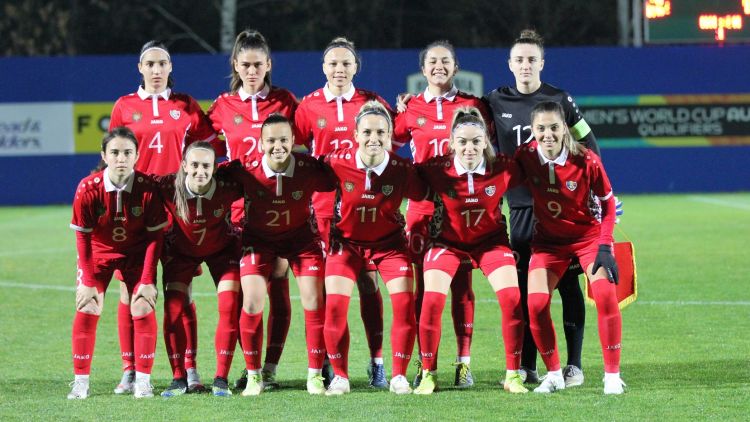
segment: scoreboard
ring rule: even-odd
[[[716,44],[746,42],[750,42],[750,0],[644,0],[643,6],[645,25],[644,36],[646,43],[658,44],[679,43],[709,43]]]

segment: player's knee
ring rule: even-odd
[[[143,297],[139,298],[131,304],[131,314],[135,317],[143,316],[155,310],[148,301],[147,302]]]

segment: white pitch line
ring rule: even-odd
[[[640,305],[663,306],[750,306],[750,301],[697,301],[685,300],[663,301],[657,301],[637,300],[633,304]],[[37,290],[51,290],[71,292],[75,292],[75,287],[71,286],[63,286],[43,284],[23,283],[0,280],[0,287],[19,288]],[[214,297],[216,293],[196,292],[192,296],[199,297]],[[481,299],[476,299],[476,303],[498,303],[495,299]],[[119,290],[109,288],[110,293],[119,294]],[[290,300],[299,300],[299,296],[291,295]],[[552,300],[553,303],[559,304],[560,300]],[[359,300],[356,296],[352,300]]]
[[[722,206],[744,210],[750,211],[750,204],[733,201],[714,198],[710,197],[702,196],[690,196],[687,198],[693,201]]]

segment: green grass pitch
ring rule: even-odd
[[[73,233],[69,228],[70,206],[0,208],[0,420],[239,420],[401,420],[688,420],[746,420],[750,402],[750,252],[750,194],[624,196],[625,213],[619,226],[636,245],[640,298],[623,311],[622,377],[628,385],[625,395],[612,397],[602,395],[602,365],[594,307],[588,307],[583,362],[586,384],[550,396],[506,394],[498,384],[504,373],[498,306],[485,279],[475,272],[476,312],[472,365],[476,386],[470,390],[452,390],[455,342],[448,308],[444,314],[439,377],[442,389],[431,396],[395,396],[387,392],[367,389],[365,370],[367,351],[356,299],[350,314],[352,393],[341,398],[311,397],[303,390],[306,371],[302,312],[294,285],[292,289],[294,307],[292,327],[277,375],[284,388],[254,398],[232,397],[224,400],[205,394],[135,401],[131,396],[115,396],[112,392],[121,374],[115,322],[117,291],[113,283],[100,321],[91,381],[91,397],[83,401],[66,401],[72,374],[70,335],[74,305],[75,250]],[[194,281],[199,320],[199,371],[209,384],[214,371],[213,340],[216,300],[210,280],[205,274]],[[152,378],[157,394],[167,386],[171,377],[161,336]],[[557,299],[552,305],[557,329],[561,338],[561,307]],[[241,354],[236,355],[230,377],[232,382],[243,365]],[[560,337],[561,358],[565,360],[564,343]],[[388,320],[389,302],[383,293]]]

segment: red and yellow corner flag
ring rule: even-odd
[[[619,273],[619,282],[616,287],[616,291],[619,308],[622,309],[636,300],[637,296],[637,277],[635,255],[634,247],[632,242],[614,242],[614,255],[617,265]],[[587,281],[585,284],[586,300],[590,305],[595,305],[592,292]]]

